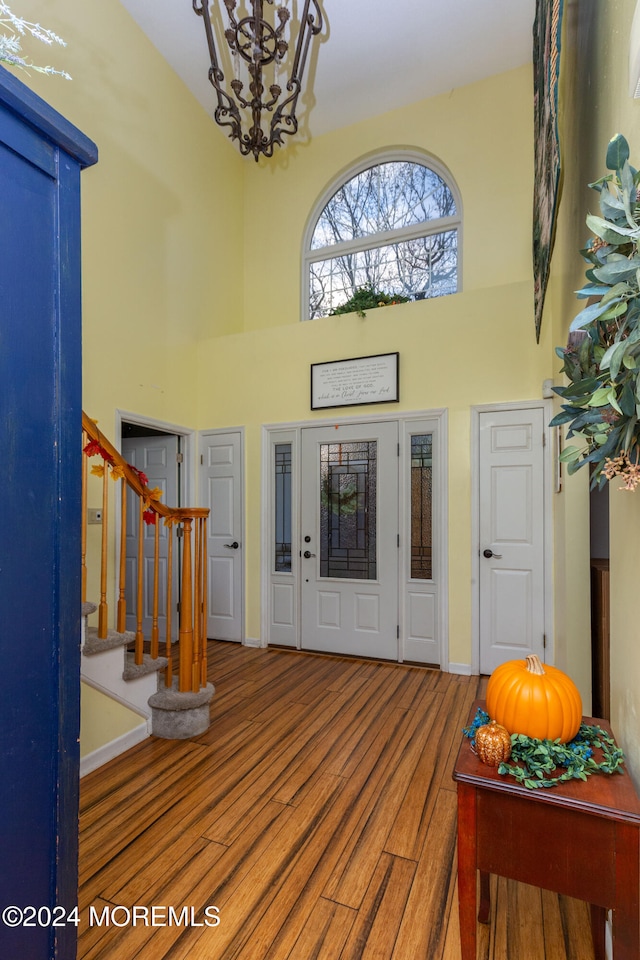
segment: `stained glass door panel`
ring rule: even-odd
[[[376,502],[377,440],[320,444],[320,577],[376,580]]]

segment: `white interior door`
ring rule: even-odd
[[[201,439],[202,487],[205,504],[211,511],[207,527],[208,597],[208,616],[207,637],[213,639],[243,641],[243,562],[242,479],[242,436],[240,431],[203,433]]]
[[[306,428],[302,430],[302,483],[300,535],[302,596],[301,644],[304,649],[390,659],[398,659],[398,426],[396,422],[373,423]]]
[[[179,507],[178,460],[178,436],[167,435],[130,438],[123,438],[121,446],[123,456],[128,463],[140,470],[147,476],[149,488],[159,487],[162,491],[162,501],[166,506]],[[137,496],[128,487],[127,495],[126,540],[126,575],[127,629],[135,631],[137,622],[137,603],[139,508]],[[152,620],[155,532],[155,526],[144,524],[143,560],[144,604],[142,627],[145,637],[150,637]],[[166,639],[166,586],[167,578],[168,528],[160,521],[159,532],[158,627],[160,639]],[[179,567],[175,554],[172,569],[172,596],[178,603],[179,593]],[[177,638],[177,606],[171,632],[174,642]]]
[[[479,416],[479,496],[480,672],[488,675],[502,662],[535,653],[544,661],[545,604],[544,575],[545,533],[544,510],[544,411],[540,408],[482,412]]]

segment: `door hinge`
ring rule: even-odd
[[[200,460],[202,466],[204,463],[204,455],[202,454],[200,456]]]
[[[400,545],[400,535],[398,532],[397,537],[397,546],[399,549]]]
[[[184,460],[184,455],[181,453],[177,453],[176,456],[176,461],[178,464],[182,464]]]
[[[546,649],[547,642],[546,639],[546,634],[543,634],[543,649]]]
[[[182,526],[177,526],[176,529],[176,535],[178,538],[182,538],[184,534],[184,531]]]
[[[400,454],[400,444],[398,441],[397,446],[397,455],[399,458]]]
[[[542,446],[545,447],[546,445],[546,435],[544,432],[542,435]]]
[[[400,628],[398,624],[397,626],[397,639],[401,638],[400,637]]]

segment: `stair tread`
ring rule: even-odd
[[[164,670],[167,665],[168,661],[166,657],[158,657],[154,659],[148,654],[143,654],[143,663],[139,665],[135,663],[135,653],[127,652],[125,660],[125,667],[123,673],[123,679],[130,680]]]
[[[115,630],[108,630],[106,639],[98,639],[96,627],[89,627],[86,632],[86,637],[83,649],[83,653],[88,656],[126,645],[135,641],[135,633],[128,631],[121,633]]]

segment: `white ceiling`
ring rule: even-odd
[[[351,0],[320,0],[325,20],[321,41],[306,68],[313,83],[313,96],[307,117],[300,116],[313,136],[523,65],[531,60],[535,0]],[[216,93],[208,80],[209,59],[202,19],[193,12],[191,0],[121,0],[123,5],[212,117]]]

